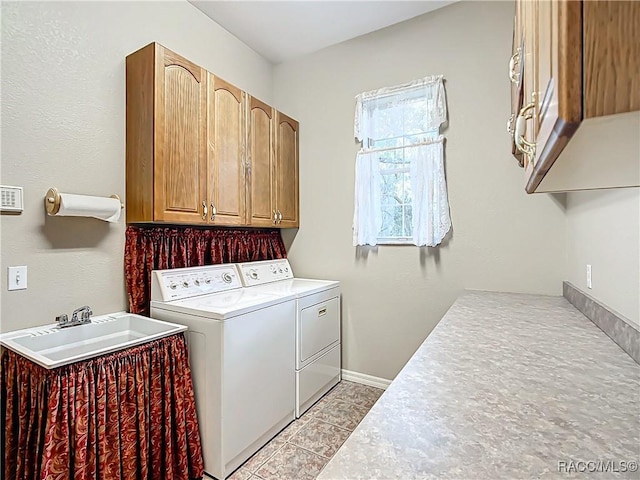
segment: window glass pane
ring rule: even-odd
[[[391,173],[382,175],[381,190],[381,201],[382,205],[394,205],[403,203],[404,197],[402,190],[403,182],[403,173]]]
[[[411,176],[409,171],[408,171],[404,173],[403,178],[404,185],[403,186],[403,193],[404,191],[403,199],[403,203],[410,205],[411,205],[412,201],[412,197],[411,184],[410,178]]]
[[[368,148],[373,149],[380,149],[397,147],[401,146],[402,139],[392,137],[378,140],[370,140]]]
[[[407,236],[406,230],[404,226],[404,213],[405,207],[402,203],[398,205],[382,205],[382,228],[379,236],[387,238],[400,237]]]
[[[381,176],[382,180],[381,187],[382,223],[382,227],[379,237],[392,238],[409,237],[412,235],[411,212],[411,187],[409,170],[407,165],[407,168],[399,168],[383,170]]]
[[[405,235],[410,237],[413,233],[412,226],[412,207],[410,203],[405,206],[404,213],[404,227]]]

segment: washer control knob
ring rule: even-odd
[[[233,278],[231,274],[227,272],[226,272],[222,274],[222,281],[228,284],[232,282]]]
[[[172,289],[175,290],[177,288],[177,284],[176,283],[172,283],[168,286]]]
[[[279,273],[282,273],[283,271],[281,267],[279,270]]]
[[[257,279],[258,277],[258,272],[255,270],[251,270],[249,274],[249,276],[253,279]]]
[[[210,284],[211,283],[211,279],[207,277],[206,279],[205,277],[205,282],[206,284]]]
[[[288,267],[286,267],[284,268],[285,272],[289,272],[289,271]]]
[[[188,281],[183,281],[182,284],[183,287],[186,288],[190,285],[189,284]]]
[[[201,280],[198,279],[194,280],[194,284],[197,286],[199,286],[201,282],[199,281]]]

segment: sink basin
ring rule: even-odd
[[[60,329],[56,324],[8,332],[0,335],[0,344],[22,355],[45,368],[50,369],[138,345],[187,330],[186,326],[176,324],[124,312],[93,317],[91,323]]]

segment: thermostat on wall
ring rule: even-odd
[[[0,185],[0,211],[5,212],[23,212],[23,187]]]

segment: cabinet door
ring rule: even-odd
[[[276,206],[279,216],[278,227],[298,227],[299,223],[298,178],[298,134],[299,126],[298,122],[277,111],[276,165],[275,178]]]
[[[274,182],[274,111],[270,106],[256,99],[251,97],[249,103],[248,140],[249,160],[249,171],[248,180],[250,184],[250,214],[248,218],[249,224],[255,226],[275,226],[275,218],[274,213],[276,201],[272,186]]]
[[[532,119],[527,127],[527,139],[536,145],[534,160],[526,164],[527,192],[533,192],[575,132],[582,119],[582,2],[563,0],[555,0],[549,1],[539,0],[532,3],[532,15],[535,14],[536,21],[532,28],[531,33],[527,32],[535,49],[536,58],[532,66],[530,97],[523,99],[525,103],[532,102],[535,106]]]
[[[209,73],[208,100],[208,148],[209,196],[209,222],[214,224],[227,225],[240,225],[245,223],[245,199],[246,195],[244,169],[245,154],[244,119],[246,106],[245,101],[245,94],[238,88]]]
[[[523,106],[530,105],[528,112],[532,117],[535,117],[533,100],[535,97],[535,93],[537,81],[536,79],[537,47],[537,13],[536,9],[537,5],[537,0],[528,0],[521,2],[521,26],[523,33],[522,74],[523,72],[522,84]],[[535,118],[531,118],[526,123],[526,130],[523,135],[526,141],[533,142],[535,137]],[[533,158],[526,155],[523,156],[525,170],[530,167]]]
[[[519,4],[516,4],[516,14],[514,18],[514,30],[512,42],[512,55],[509,67],[509,75],[511,82],[511,114],[507,122],[507,131],[511,138],[511,151],[521,167],[523,166],[523,153],[515,146],[515,128],[516,118],[522,106],[523,96],[523,90],[522,85],[523,81],[522,64],[521,54],[523,45],[520,24]]]
[[[206,71],[159,45],[156,60],[156,103],[154,185],[154,221],[200,223],[206,222],[207,199],[206,110]]]

